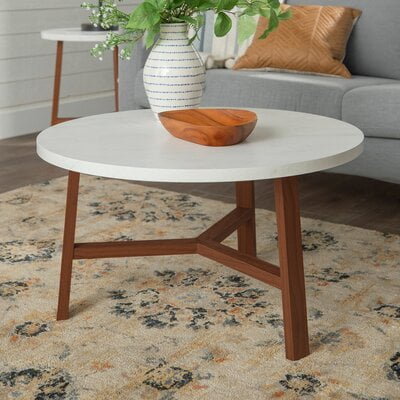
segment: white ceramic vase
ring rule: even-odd
[[[160,35],[151,52],[144,67],[144,85],[152,111],[157,114],[164,111],[195,108],[199,107],[205,86],[205,68],[200,56],[193,46],[188,43],[188,26],[184,23],[174,23],[170,24],[162,24],[160,30]]]

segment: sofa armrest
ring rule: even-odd
[[[136,109],[140,108],[138,104],[135,103],[134,97],[136,76],[139,71],[143,68],[148,56],[149,52],[145,47],[141,39],[135,46],[132,52],[131,59],[129,60],[120,61],[119,82],[119,89],[120,110],[122,111]]]
[[[367,137],[378,137],[394,139],[400,139],[400,117],[399,113],[400,105],[400,82],[393,81],[394,83],[360,87],[349,91],[344,95],[342,103],[342,119],[345,121],[355,125],[361,129]]]

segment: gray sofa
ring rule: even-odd
[[[313,113],[343,120],[359,127],[366,136],[365,151],[358,159],[344,166],[331,170],[336,172],[363,176],[400,184],[400,23],[400,0],[287,0],[288,4],[306,4],[345,5],[361,9],[363,13],[354,30],[349,42],[345,63],[353,74],[352,79],[287,73],[217,69],[207,71],[207,85],[203,102],[203,106],[225,106],[271,108]],[[147,54],[141,46],[137,46],[131,61],[121,65],[121,107],[126,110],[150,107],[143,86],[142,72]]]

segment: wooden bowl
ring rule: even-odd
[[[181,139],[206,146],[227,146],[237,144],[245,140],[251,134],[255,127],[257,122],[257,115],[253,112],[245,110],[233,109],[186,109],[188,110],[166,111],[158,114],[160,120],[164,127],[174,136]]]

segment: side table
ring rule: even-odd
[[[51,126],[74,119],[74,118],[58,117],[59,112],[60,92],[62,68],[63,52],[64,42],[102,42],[105,40],[108,33],[107,31],[83,31],[79,28],[65,28],[61,29],[57,29],[45,30],[41,32],[41,38],[45,40],[57,41],[57,47],[54,84],[52,104]],[[119,74],[118,47],[115,47],[113,54],[114,74],[115,109],[119,112]]]

